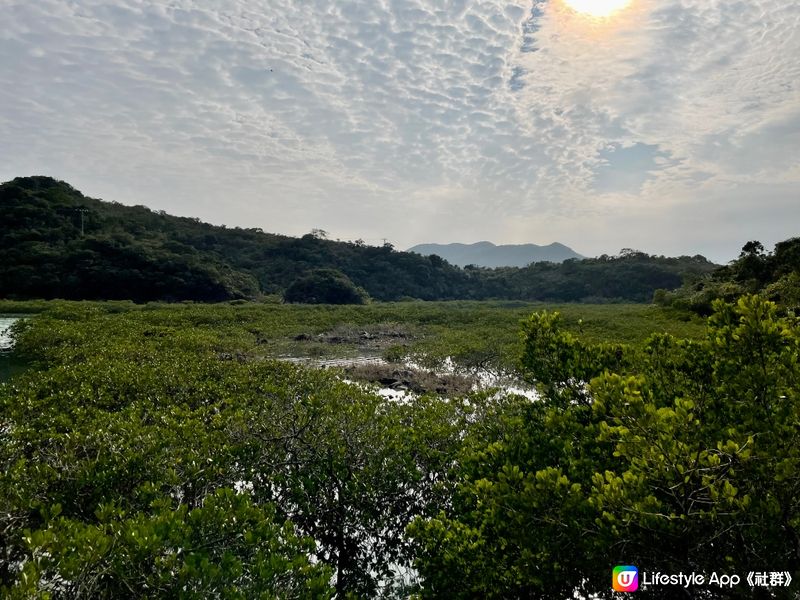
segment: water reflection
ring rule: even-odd
[[[11,349],[13,341],[10,335],[10,330],[12,325],[19,320],[19,317],[11,316],[6,316],[0,315],[0,351],[6,351]]]
[[[9,380],[12,376],[22,372],[26,369],[27,365],[24,361],[14,356],[11,351],[13,343],[10,333],[11,326],[21,318],[15,315],[0,315],[0,383]]]

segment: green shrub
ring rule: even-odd
[[[294,281],[287,289],[284,295],[284,301],[291,303],[320,304],[366,304],[368,297],[365,291],[357,287],[345,274],[333,269],[318,269]]]

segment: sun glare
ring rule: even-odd
[[[631,0],[564,0],[565,4],[577,12],[595,17],[607,17],[627,7],[631,2]]]

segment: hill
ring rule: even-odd
[[[297,238],[251,229],[209,225],[193,218],[177,217],[142,206],[128,206],[87,197],[66,183],[42,176],[18,178],[0,185],[0,212],[3,216],[0,239],[0,298],[130,299],[137,302],[193,300],[211,302],[284,293],[292,284],[324,269],[339,272],[375,300],[391,301],[410,297],[424,300],[489,299],[561,301],[621,301],[648,302],[657,288],[672,289],[717,267],[702,257],[664,258],[631,251],[580,261],[571,258],[562,264],[539,263],[523,268],[458,268],[438,256],[396,251],[388,244],[376,248],[359,242],[337,242],[312,234]]]
[[[800,236],[776,243],[773,251],[768,252],[759,241],[750,241],[744,245],[738,258],[728,265],[721,267],[702,277],[687,280],[682,287],[674,291],[658,290],[654,298],[657,303],[691,310],[703,315],[712,314],[714,300],[720,299],[730,302],[746,294],[761,294],[780,305],[784,309],[800,314]]]
[[[541,262],[560,263],[569,259],[579,259],[584,258],[570,248],[560,243],[555,243],[545,246],[541,246],[534,244],[510,245],[496,245],[487,241],[483,241],[472,244],[453,243],[449,244],[423,244],[412,247],[407,251],[425,255],[438,255],[452,264],[463,267],[470,265],[492,268],[499,267],[524,267],[532,263]]]
[[[298,238],[266,233],[261,230],[213,226],[192,218],[176,217],[141,206],[126,206],[87,197],[67,184],[47,177],[24,177],[0,185],[0,210],[4,216],[0,239],[0,251],[5,258],[0,267],[0,297],[33,298],[168,300],[220,301],[283,292],[295,279],[314,269],[338,267],[375,299],[390,300],[406,295],[427,299],[457,297],[468,284],[468,275],[443,261],[393,251],[391,247],[374,247],[328,241],[311,235]]]

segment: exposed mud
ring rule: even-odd
[[[397,365],[385,363],[369,363],[365,364],[354,364],[344,368],[347,379],[362,381],[378,384],[383,388],[417,394],[434,393],[446,396],[453,396],[464,395],[473,389],[477,383],[477,378],[454,374],[440,374],[403,365]]]
[[[366,353],[373,352],[377,353],[394,346],[407,346],[416,338],[407,327],[401,324],[383,323],[361,326],[349,325],[340,325],[328,332],[317,334],[302,333],[292,338],[296,342],[310,342],[334,345],[346,345],[355,347]]]

